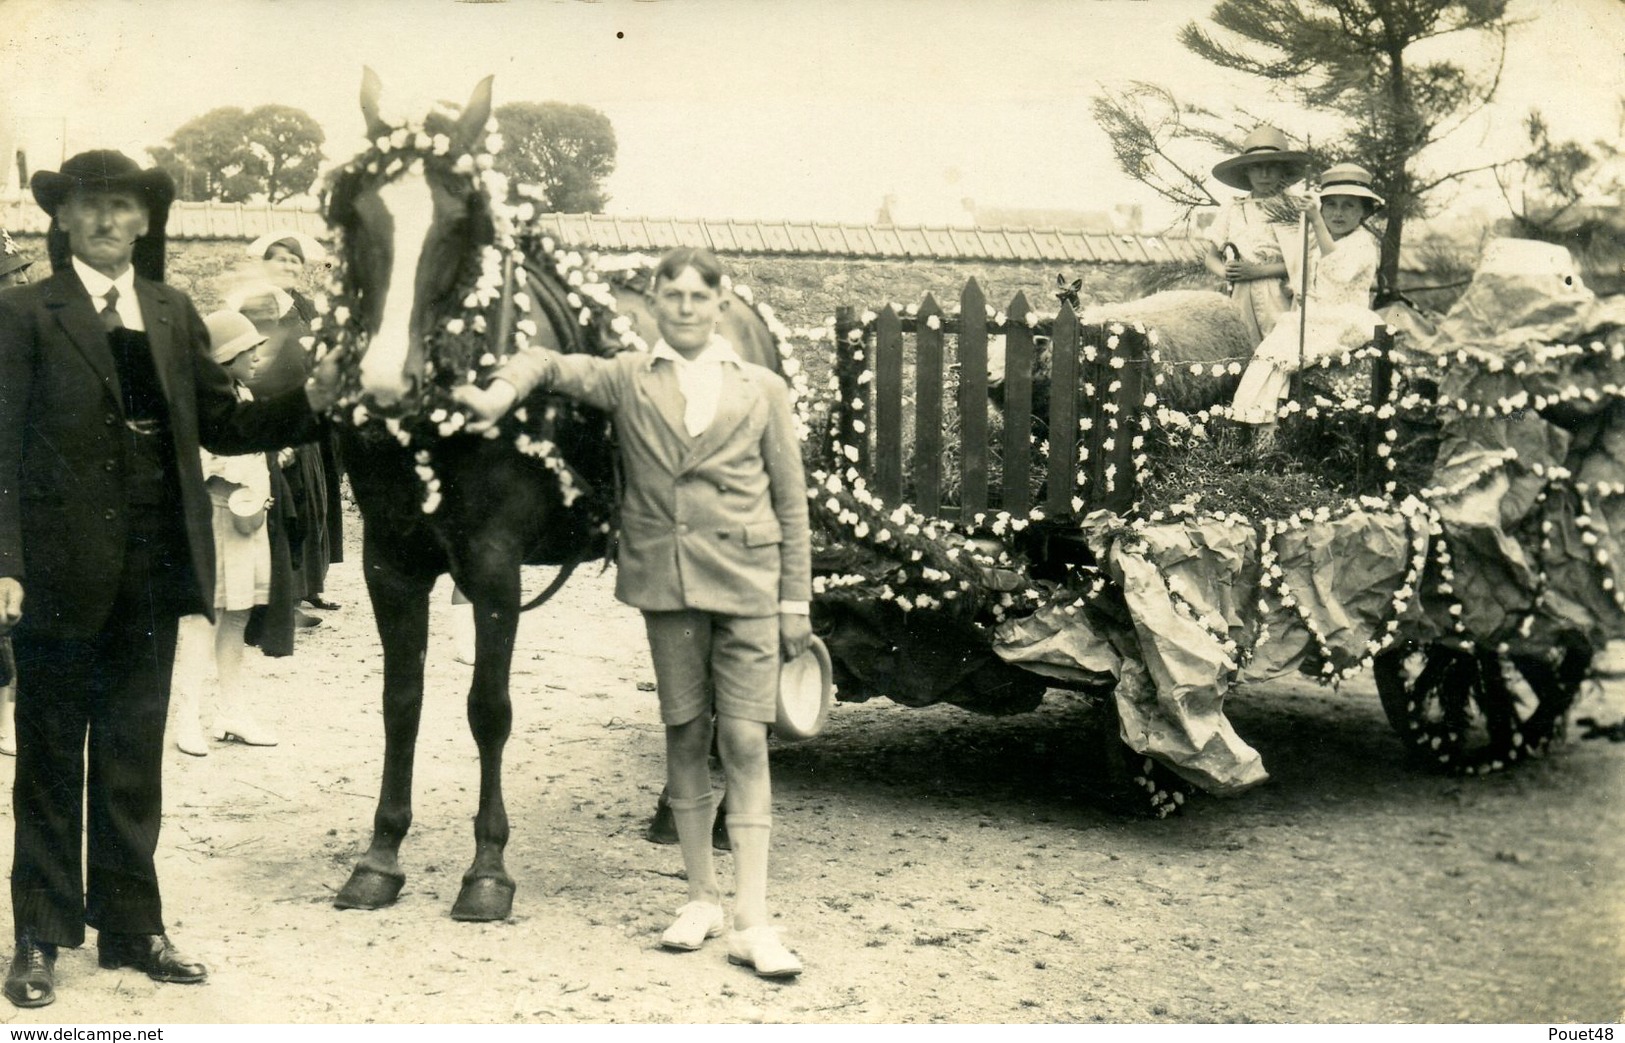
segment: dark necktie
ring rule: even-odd
[[[119,296],[119,292],[116,287],[109,287],[105,296],[106,303],[99,313],[101,321],[105,329],[109,331],[123,328],[124,324],[116,307]]]

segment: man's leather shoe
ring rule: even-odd
[[[14,1005],[21,1008],[43,1007],[54,1002],[54,970],[56,946],[46,943],[37,943],[27,938],[19,938],[4,986],[4,995]]]
[[[186,984],[203,982],[207,976],[207,969],[203,964],[188,959],[179,952],[165,934],[147,935],[102,932],[98,938],[98,965],[105,969],[132,967],[142,971],[155,981]]]

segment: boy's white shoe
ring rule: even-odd
[[[725,914],[721,906],[714,903],[695,900],[687,903],[678,910],[677,918],[661,937],[661,945],[665,948],[688,951],[699,950],[706,939],[720,936],[725,928]]]
[[[741,931],[730,932],[728,941],[730,963],[751,967],[758,976],[765,978],[782,978],[793,977],[802,971],[802,964],[796,956],[783,946],[778,937],[777,928],[765,924]]]

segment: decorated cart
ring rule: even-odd
[[[1153,809],[1166,814],[1192,789],[1234,794],[1268,778],[1262,760],[1228,722],[1223,704],[1240,687],[1300,673],[1336,686],[1371,668],[1386,717],[1419,762],[1468,773],[1500,769],[1540,753],[1558,732],[1598,649],[1625,631],[1619,536],[1625,529],[1625,305],[1592,297],[1557,248],[1508,243],[1490,249],[1472,287],[1428,340],[1378,326],[1370,345],[1300,374],[1270,449],[1254,446],[1224,408],[1242,365],[1207,294],[1175,302],[1163,323],[1144,306],[1038,316],[1021,294],[1003,312],[987,306],[973,281],[952,314],[934,303],[836,317],[835,406],[806,414],[810,429],[830,435],[810,478],[816,543],[814,621],[831,650],[842,700],[885,696],[909,706],[945,702],[992,714],[1031,710],[1051,687],[1078,689],[1106,701]]]

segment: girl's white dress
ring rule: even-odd
[[[240,487],[246,487],[263,501],[269,499],[271,488],[269,471],[263,452],[220,457],[200,448],[203,471],[213,507],[212,525],[215,544],[216,573],[215,606],[216,610],[241,610],[268,603],[272,573],[269,537],[264,522],[248,535],[239,532],[228,504],[229,496]],[[245,389],[238,389],[241,396],[250,397]]]
[[[1300,368],[1300,323],[1303,329],[1303,360],[1305,364],[1359,347],[1371,340],[1374,329],[1385,321],[1368,306],[1381,251],[1376,240],[1363,226],[1336,242],[1323,257],[1312,248],[1310,258],[1310,282],[1305,321],[1297,307],[1285,312],[1259,345],[1242,378],[1233,402],[1233,418],[1250,423],[1269,423],[1275,421],[1277,404],[1285,393],[1290,375]]]
[[[1272,220],[1262,204],[1269,202],[1279,202],[1279,196],[1268,200],[1245,196],[1230,199],[1221,205],[1218,215],[1207,231],[1207,238],[1220,250],[1227,243],[1236,246],[1240,260],[1257,263],[1286,263],[1284,248],[1285,240],[1296,234],[1297,226]],[[1270,331],[1291,303],[1285,278],[1269,277],[1260,279],[1237,281],[1232,288],[1232,301],[1256,344]]]

